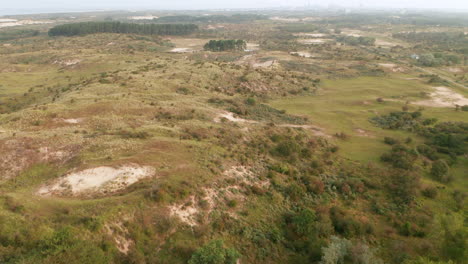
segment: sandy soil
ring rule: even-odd
[[[62,61],[57,60],[53,62],[53,64],[57,64],[63,66],[71,66],[79,64],[82,60],[78,59],[72,59],[68,60],[60,60]]]
[[[287,22],[298,22],[301,20],[297,18],[289,18],[274,16],[276,17],[270,17],[271,21],[272,20]]]
[[[291,55],[297,55],[301,57],[310,58],[313,56],[311,53],[303,51],[298,51],[300,52],[290,52]]]
[[[132,184],[144,178],[153,176],[155,172],[153,167],[142,167],[133,164],[116,168],[103,166],[76,172],[69,173],[55,182],[54,184],[41,187],[38,192],[39,195],[45,196],[70,194],[75,195],[94,193],[105,193],[114,192],[123,189]]]
[[[376,39],[375,44],[375,45],[379,46],[392,47],[399,45],[398,43],[391,42],[382,40],[380,39]]]
[[[463,106],[468,104],[468,98],[466,98],[462,95],[453,91],[446,87],[432,87],[436,90],[430,94],[431,98],[430,100],[425,100],[412,103],[416,105],[434,107],[455,107],[455,105]]]
[[[355,129],[355,130],[358,135],[358,136],[365,137],[369,137],[373,138],[374,136],[373,134],[368,131],[358,128],[359,129]]]
[[[128,19],[135,20],[150,20],[159,18],[157,16],[149,15],[147,16],[133,16],[128,18]]]
[[[329,35],[321,33],[297,33],[293,35],[296,36],[307,37],[312,38],[323,38]]]
[[[51,146],[51,143],[42,143],[29,138],[16,138],[4,141],[0,141],[0,180],[9,179],[15,177],[23,171],[34,164],[43,163],[55,163],[62,164],[73,158],[79,148],[78,146]]]
[[[274,66],[276,62],[276,60],[267,60],[269,61],[261,62],[257,62],[253,64],[253,67],[256,68],[268,68]]]
[[[234,117],[234,113],[228,112],[224,112],[215,117],[213,121],[217,123],[220,123],[223,118],[224,118],[232,122],[239,123],[261,124],[262,123],[254,120],[250,120]],[[323,128],[316,126],[312,125],[308,125],[286,124],[279,124],[278,127],[300,128],[303,129],[311,130],[312,131],[314,135],[319,136],[330,138],[331,136],[325,133]]]
[[[454,73],[461,73],[465,71],[461,68],[454,67],[450,67],[446,69],[448,70],[447,71]]]
[[[63,119],[63,122],[70,124],[77,124],[82,122],[84,120],[80,118],[75,119],[73,118],[70,119]]]
[[[9,27],[26,25],[43,24],[48,24],[53,22],[51,21],[43,21],[25,20],[19,20],[21,21],[15,20],[17,21],[3,22],[0,21],[0,28],[4,28]]]
[[[247,43],[247,49],[244,51],[255,51],[260,49],[260,45],[256,43]]]
[[[232,122],[241,123],[259,123],[256,121],[252,120],[248,120],[240,118],[234,116],[234,113],[230,112],[226,112],[219,114],[214,120],[214,122],[218,123],[222,121],[223,117],[224,118]]]
[[[387,69],[391,70],[393,72],[403,72],[406,70],[402,67],[398,67],[398,65],[391,63],[379,63],[378,65]]]
[[[323,44],[327,42],[334,41],[331,39],[321,39],[318,38],[314,39],[302,39],[297,41],[304,44],[316,45],[314,44]]]
[[[116,244],[117,249],[122,253],[124,254],[128,254],[130,247],[134,245],[134,241],[130,239],[126,238],[129,236],[129,232],[122,222],[113,222],[115,223],[110,223],[105,225],[104,227],[107,231],[107,234],[113,238]]]
[[[189,53],[194,52],[194,50],[190,48],[172,48],[174,49],[170,50],[170,52],[175,53]]]
[[[325,133],[323,129],[317,126],[309,125],[304,125],[286,124],[280,124],[279,127],[299,128],[310,130],[312,130],[312,131],[315,136],[320,136],[324,137],[331,138],[331,136]]]
[[[205,218],[219,204],[223,204],[226,200],[234,199],[238,201],[244,201],[247,197],[241,192],[245,187],[255,185],[262,187],[268,187],[270,183],[268,180],[260,181],[252,171],[252,167],[240,166],[232,166],[231,168],[223,172],[222,177],[220,177],[219,181],[223,181],[225,179],[230,179],[230,184],[228,185],[220,186],[220,182],[216,183],[211,187],[203,188],[203,195],[197,198],[193,195],[183,203],[169,206],[169,209],[171,216],[177,217],[186,224],[192,227],[198,225],[197,219],[200,219],[201,213],[205,211]],[[200,208],[198,201],[203,201],[208,205],[204,208]]]

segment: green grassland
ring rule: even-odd
[[[406,114],[420,112],[422,116],[411,120],[428,129],[447,122],[467,123],[468,112],[449,107],[422,107],[414,103],[431,99],[432,87],[445,86],[467,99],[465,64],[450,65],[457,73],[446,70],[450,66],[422,67],[408,57],[421,48],[390,35],[402,31],[435,29],[432,25],[396,24],[391,28],[378,15],[371,29],[357,20],[350,24],[320,13],[315,20],[294,21],[244,17],[241,22],[197,23],[201,30],[188,36],[143,36],[128,34],[97,34],[69,37],[47,37],[47,29],[66,20],[62,15],[51,16],[55,24],[23,27],[40,30],[38,36],[11,38],[0,41],[0,263],[235,263],[288,263],[402,263],[409,264],[442,263],[466,263],[466,202],[468,162],[466,150],[466,129],[461,135],[460,152],[440,148],[432,159],[419,148],[425,144],[436,150],[437,145],[415,127],[390,129],[378,127],[371,119],[395,112]],[[155,175],[117,189],[74,194],[63,192],[41,195],[40,190],[73,173],[103,166],[118,168],[125,165],[153,167]],[[204,52],[203,45],[212,39],[241,39],[259,46],[254,51]],[[336,42],[337,29],[400,44],[399,48],[384,46],[353,46]],[[408,169],[381,159],[396,147],[404,148],[399,154],[412,160]],[[108,17],[127,21],[128,13],[77,14],[77,21],[101,20]],[[295,33],[325,33],[329,43],[306,45]],[[221,255],[225,251],[237,257],[216,262],[202,262],[198,255]],[[437,160],[448,163],[448,172],[439,177],[432,169]],[[426,71],[448,78],[452,83],[431,83]],[[210,251],[210,242],[223,240],[223,247]],[[436,28],[447,31],[467,29],[458,25]],[[315,14],[285,14],[291,18],[315,16]],[[428,52],[450,52],[427,45]],[[437,124],[421,125],[429,118],[437,118]],[[305,57],[290,54],[298,51],[313,54]],[[397,140],[398,144],[389,145],[385,137]],[[175,48],[186,49],[190,52],[171,52]],[[342,254],[344,262],[333,257]]]

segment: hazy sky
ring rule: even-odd
[[[408,8],[439,8],[457,10],[463,9],[468,11],[468,0],[228,0],[230,1],[222,0],[0,0],[0,10],[31,10],[35,9],[42,10],[66,10],[70,11],[86,9],[115,9],[119,8],[132,9],[205,9],[228,8],[257,8],[287,6],[303,6],[308,4],[321,6],[334,5],[349,7],[385,7]]]

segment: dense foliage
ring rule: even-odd
[[[369,37],[365,37],[359,36],[361,37],[349,36],[338,36],[337,39],[338,42],[344,43],[348,45],[357,46],[355,45],[373,46],[375,43],[375,38]]]
[[[14,30],[10,30],[0,31],[0,41],[3,41],[17,39],[31,37],[39,35],[41,33],[37,30],[26,29],[18,30],[20,29],[16,29]]]
[[[246,49],[247,45],[245,41],[243,40],[211,40],[203,46],[205,50],[214,51],[242,51]]]
[[[139,24],[133,23],[111,22],[84,22],[78,23],[65,24],[56,26],[49,30],[49,36],[70,36],[91,34],[98,33],[114,33],[150,35],[184,35],[194,33],[198,28],[198,26],[191,24]]]

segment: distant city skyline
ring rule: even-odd
[[[415,0],[411,1],[403,0],[325,0],[260,0],[252,1],[248,0],[226,1],[204,0],[173,0],[169,1],[137,0],[130,1],[124,0],[82,0],[78,1],[74,0],[17,0],[8,2],[2,3],[0,7],[0,15],[5,14],[45,12],[63,12],[124,9],[129,10],[143,10],[147,9],[158,10],[189,10],[214,9],[264,8],[285,7],[316,6],[325,7],[336,6],[352,8],[394,8],[425,9],[464,10],[468,10],[468,0]]]

